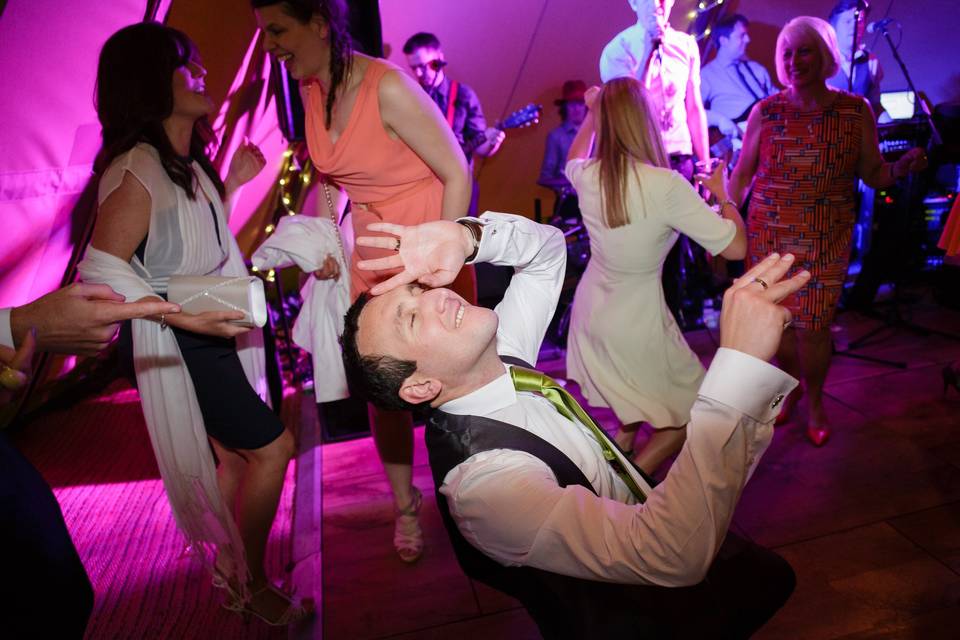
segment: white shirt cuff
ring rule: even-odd
[[[10,321],[11,308],[0,309],[0,345],[12,348],[15,348]]]
[[[475,264],[489,262],[493,260],[499,253],[500,249],[495,245],[490,236],[496,235],[496,231],[489,232],[485,228],[480,241],[477,253],[473,260],[465,264]],[[514,215],[487,211],[476,217],[465,217],[457,220],[466,220],[483,225],[484,227],[491,226],[506,222],[509,223],[511,218],[515,217]]]
[[[768,363],[742,352],[727,348],[719,348],[700,388],[699,395],[721,403],[738,411],[761,423],[771,422],[779,413],[783,400],[799,384],[796,379]]]

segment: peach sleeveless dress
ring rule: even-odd
[[[385,129],[380,116],[378,86],[385,73],[392,70],[402,73],[394,64],[378,59],[370,59],[359,88],[357,98],[346,127],[336,142],[332,143],[324,122],[326,93],[317,81],[305,81],[305,131],[310,158],[319,172],[346,191],[352,203],[353,228],[355,235],[381,235],[366,231],[367,224],[382,221],[405,225],[413,225],[441,219],[443,184],[421,158],[401,140],[392,138]],[[399,271],[362,271],[357,268],[357,261],[394,255],[393,251],[356,246],[351,258],[351,299]],[[473,304],[475,300],[472,269],[464,268],[451,287]]]

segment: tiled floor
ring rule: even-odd
[[[778,550],[795,568],[799,583],[792,599],[757,637],[766,638],[955,638],[960,621],[960,392],[942,393],[940,370],[947,363],[960,361],[960,342],[903,331],[883,331],[861,353],[907,362],[904,370],[842,357],[836,358],[828,381],[828,409],[835,427],[834,436],[823,449],[815,449],[803,438],[803,410],[794,422],[777,429],[774,441],[743,496],[733,526],[754,540]],[[458,568],[436,510],[421,429],[417,435],[415,482],[424,490],[423,524],[428,549],[418,564],[403,565],[392,551],[392,510],[387,487],[370,438],[324,446],[322,495],[323,631],[327,640],[377,638],[538,638],[536,628],[517,603],[467,579]],[[960,333],[960,314],[930,307],[924,311],[913,310],[913,322]],[[848,343],[877,325],[876,321],[848,313],[838,320],[837,343]],[[701,331],[687,337],[707,362],[716,348],[708,335]],[[540,364],[556,375],[562,375],[562,360]],[[616,425],[609,411],[593,412],[611,429]]]

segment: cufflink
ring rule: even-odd
[[[786,395],[781,393],[776,396],[771,405],[771,409],[776,409],[779,405],[783,400],[785,396]]]

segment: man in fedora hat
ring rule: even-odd
[[[573,195],[573,188],[564,174],[568,150],[587,113],[584,98],[586,86],[582,80],[568,80],[563,85],[561,98],[553,102],[558,106],[562,122],[548,134],[541,170],[537,183],[554,191],[557,197],[555,211],[566,196]]]

